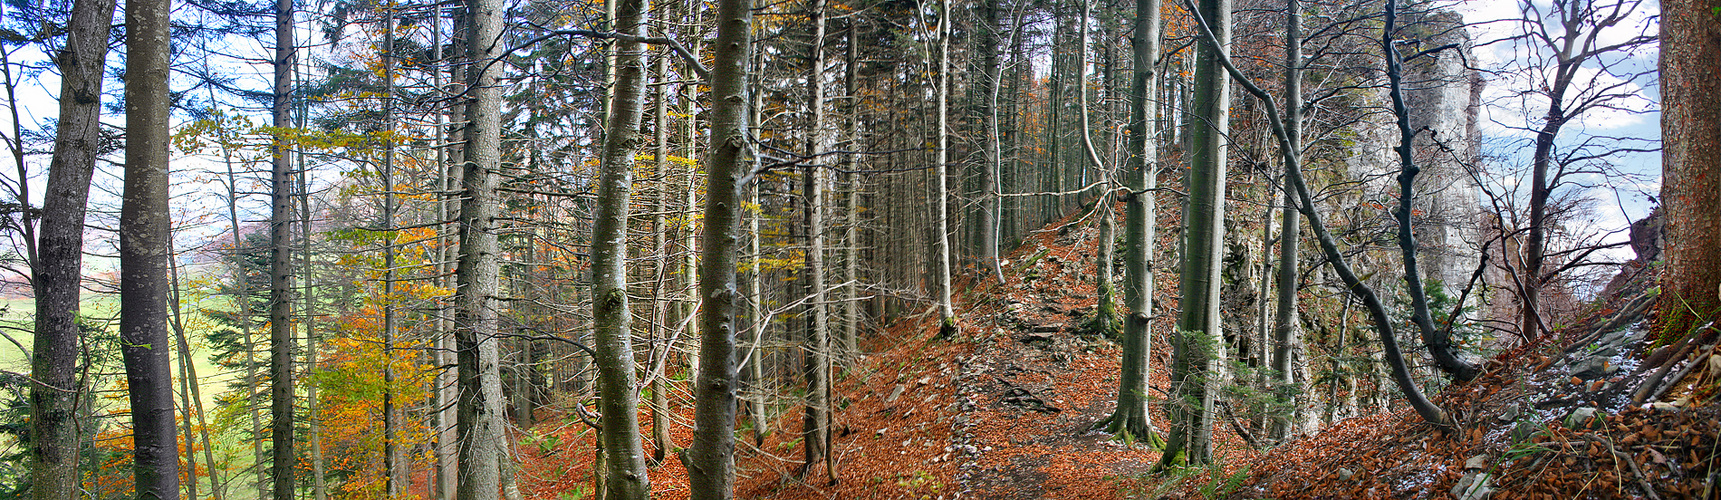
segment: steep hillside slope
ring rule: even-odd
[[[799,465],[795,436],[778,434],[759,449],[743,453],[751,472],[737,496],[748,498],[1126,498],[1135,486],[1125,479],[1146,473],[1160,457],[1146,448],[1128,448],[1088,428],[1111,412],[1116,389],[1120,349],[1112,342],[1076,334],[1076,326],[1093,312],[1096,302],[1093,275],[1096,230],[1089,225],[1066,224],[1032,237],[1008,257],[1007,282],[964,283],[961,335],[953,339],[936,339],[936,323],[930,313],[900,322],[874,337],[867,360],[849,371],[837,387],[845,406],[836,415],[839,484],[828,485],[821,473],[799,482],[791,474]],[[1253,454],[1228,432],[1219,449],[1229,462]],[[1169,356],[1168,347],[1156,345],[1153,364],[1161,367]],[[1162,372],[1155,371],[1152,384],[1162,392],[1169,384]]]
[[[1710,401],[1721,358],[1714,351],[1721,332],[1711,327],[1683,339],[1647,339],[1654,270],[1639,265],[1609,288],[1610,297],[1557,336],[1496,355],[1482,379],[1436,393],[1433,398],[1457,417],[1458,427],[1442,429],[1423,423],[1409,410],[1343,420],[1315,435],[1259,452],[1246,444],[1247,424],[1222,404],[1216,434],[1220,465],[1160,475],[1147,474],[1160,456],[1151,449],[1127,446],[1089,428],[1113,409],[1120,352],[1113,342],[1078,334],[1074,328],[1095,309],[1093,272],[1096,230],[1069,221],[1032,237],[1008,257],[1007,280],[963,284],[961,334],[940,340],[931,309],[871,335],[866,356],[838,375],[834,437],[838,481],[832,484],[821,466],[801,477],[800,409],[789,405],[764,442],[740,441],[738,498],[976,498],[999,499],[1078,498],[1478,498],[1485,491],[1497,498],[1676,498],[1708,495],[1721,412],[1700,403]],[[530,498],[560,498],[590,492],[591,437],[588,430],[572,424],[539,432],[521,449],[527,460],[522,483]],[[687,497],[682,465],[672,458],[651,473],[657,498]],[[1156,398],[1166,398],[1169,345],[1155,338],[1152,383]],[[687,443],[691,418],[681,414],[673,431],[677,443]],[[1644,394],[1682,402],[1642,405],[1631,402],[1645,384]],[[1154,423],[1164,429],[1163,406],[1155,403]]]

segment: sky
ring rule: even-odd
[[[1553,71],[1525,63],[1538,54],[1526,43],[1498,42],[1523,33],[1525,24],[1508,20],[1526,17],[1520,12],[1528,4],[1545,15],[1550,7],[1548,0],[1534,0],[1534,4],[1500,0],[1467,0],[1456,5],[1471,27],[1478,67],[1488,71],[1488,86],[1484,92],[1482,133],[1486,136],[1498,167],[1528,164],[1534,134],[1524,129],[1539,127],[1548,104],[1545,96],[1521,96],[1521,91],[1540,87]],[[1559,145],[1569,149],[1584,140],[1605,137],[1635,138],[1617,144],[1634,148],[1658,149],[1660,136],[1659,95],[1656,79],[1658,47],[1653,41],[1632,51],[1613,53],[1597,58],[1578,72],[1576,89],[1585,84],[1609,88],[1618,97],[1609,99],[1610,106],[1584,114],[1561,130]],[[1609,174],[1578,176],[1583,186],[1568,187],[1595,201],[1597,230],[1610,231],[1624,228],[1633,220],[1644,218],[1653,206],[1651,198],[1660,191],[1660,152],[1620,153],[1605,156]],[[1619,24],[1599,31],[1598,45],[1619,44],[1641,34],[1656,35],[1659,3],[1640,0],[1595,0],[1601,5],[1629,12]],[[1625,261],[1634,255],[1627,248],[1609,253],[1608,258]],[[1504,174],[1498,180],[1503,186],[1526,181]],[[1624,241],[1624,233],[1611,237],[1608,241]]]

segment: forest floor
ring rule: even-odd
[[[937,339],[936,315],[929,310],[876,331],[863,346],[868,354],[843,369],[835,385],[833,444],[836,482],[822,464],[803,471],[799,410],[791,407],[772,423],[775,431],[756,443],[751,432],[741,432],[737,452],[737,499],[871,498],[986,499],[1231,498],[1486,498],[1483,489],[1498,498],[1712,498],[1721,411],[1712,406],[1721,360],[1714,329],[1666,344],[1643,334],[1654,271],[1635,273],[1587,317],[1556,335],[1497,355],[1481,378],[1431,395],[1459,422],[1455,427],[1436,428],[1406,410],[1342,420],[1316,434],[1265,450],[1253,449],[1238,431],[1248,427],[1221,404],[1215,432],[1217,465],[1154,475],[1158,452],[1089,430],[1115,405],[1120,349],[1111,341],[1076,333],[1096,304],[1093,270],[1096,230],[1089,224],[1064,223],[1032,236],[1007,258],[1005,282],[971,280],[961,288],[961,331],[954,339]],[[524,462],[521,485],[528,499],[560,499],[590,495],[593,433],[577,421],[535,427],[519,446]],[[1164,432],[1169,346],[1155,339],[1151,364],[1154,424]],[[649,473],[655,498],[687,498],[686,472],[673,456]],[[1693,382],[1674,386],[1653,409],[1630,403],[1633,390],[1648,379]],[[691,405],[680,394],[672,440],[683,447],[691,438]]]

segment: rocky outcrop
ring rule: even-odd
[[[1473,272],[1480,255],[1480,188],[1470,173],[1480,162],[1478,120],[1483,81],[1479,72],[1468,67],[1466,61],[1471,60],[1471,40],[1457,12],[1439,10],[1411,19],[1420,23],[1411,27],[1423,38],[1420,48],[1455,47],[1413,61],[1406,66],[1406,94],[1412,130],[1417,131],[1414,157],[1423,170],[1416,181],[1417,207],[1423,212],[1416,220],[1425,279],[1439,279],[1449,288],[1462,288]]]
[[[1415,133],[1413,158],[1421,169],[1415,183],[1414,222],[1420,251],[1419,260],[1424,279],[1437,280],[1452,290],[1464,287],[1480,258],[1482,209],[1480,187],[1470,173],[1480,162],[1478,122],[1483,81],[1479,72],[1468,67],[1472,42],[1457,13],[1445,10],[1405,13],[1403,36],[1420,42],[1405,46],[1406,52],[1451,46],[1407,62],[1403,81],[1410,126]],[[1382,233],[1391,233],[1391,214],[1398,202],[1398,159],[1394,150],[1400,142],[1383,72],[1375,72],[1371,90],[1358,98],[1358,106],[1379,109],[1354,126],[1354,146],[1343,161],[1351,177],[1365,184],[1360,201],[1362,211],[1373,211]]]

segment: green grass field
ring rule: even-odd
[[[34,300],[27,298],[0,299],[0,333],[5,333],[5,338],[0,338],[0,370],[18,373],[30,373],[29,351],[32,347],[31,322],[34,315]],[[202,323],[196,319],[195,307],[182,307],[186,317],[186,335],[191,346],[193,366],[198,376],[199,390],[206,408],[213,409],[216,395],[227,390],[229,383],[238,375],[225,371],[210,360],[210,351],[198,326]],[[88,317],[114,317],[118,310],[118,300],[115,296],[86,294],[81,313]],[[172,352],[175,379],[181,376],[177,344]]]

